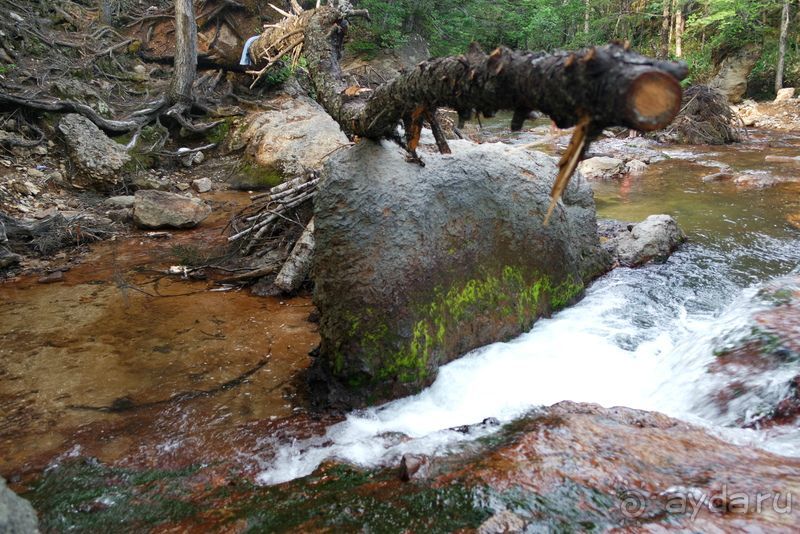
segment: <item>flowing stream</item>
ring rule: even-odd
[[[644,176],[594,184],[600,216],[636,221],[652,213],[669,213],[676,217],[691,240],[666,262],[637,269],[617,269],[593,283],[580,303],[548,319],[539,320],[531,331],[507,343],[497,343],[477,350],[441,368],[434,384],[417,395],[351,414],[345,420],[328,428],[324,435],[279,444],[277,454],[264,462],[258,481],[270,485],[309,474],[325,460],[336,459],[362,466],[393,465],[406,452],[440,455],[455,451],[481,435],[496,431],[498,424],[475,425],[489,417],[506,423],[536,408],[567,400],[654,410],[704,426],[724,439],[756,445],[783,455],[800,456],[800,431],[792,427],[758,431],[734,428],[731,413],[720,410],[710,396],[731,379],[708,372],[719,346],[749,332],[748,322],[763,304],[753,297],[764,283],[787,274],[800,274],[800,233],[786,218],[800,211],[800,184],[792,181],[768,188],[741,188],[729,182],[705,183],[700,178],[715,171],[718,162],[752,175],[786,176],[798,170],[766,163],[764,153],[795,154],[800,143],[798,138],[776,140],[762,135],[739,147],[695,147],[672,151],[676,158],[651,165]],[[786,369],[758,376],[771,396],[779,397],[797,369]],[[753,394],[737,400],[743,410],[755,410],[765,399]],[[473,424],[468,430],[454,428]]]

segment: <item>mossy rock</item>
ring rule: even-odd
[[[549,157],[504,145],[453,142],[453,156],[424,155],[425,167],[408,164],[397,146],[364,141],[349,151],[337,153],[325,167],[315,206],[315,302],[320,310],[322,345],[311,380],[321,400],[354,407],[415,393],[435,380],[438,367],[477,347],[512,338],[530,329],[536,319],[564,307],[580,297],[587,282],[610,267],[609,255],[599,245],[591,188],[580,175],[573,179],[549,226],[542,225],[557,167]]]

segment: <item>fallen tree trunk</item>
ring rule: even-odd
[[[585,114],[589,116],[597,129],[617,125],[647,131],[658,129],[668,124],[680,109],[681,92],[679,82],[688,72],[683,64],[649,59],[615,44],[573,52],[543,53],[519,52],[500,47],[488,55],[474,48],[466,55],[433,59],[421,63],[409,73],[394,79],[361,96],[349,97],[338,64],[346,25],[343,14],[327,6],[319,9],[310,17],[305,38],[305,50],[318,98],[326,109],[348,134],[375,139],[391,136],[398,122],[405,119],[420,120],[420,115],[443,106],[455,109],[462,118],[468,118],[474,110],[488,116],[502,109],[515,111],[514,127],[518,130],[532,109],[544,112],[561,128],[574,127]]]
[[[284,264],[277,276],[274,283],[282,291],[288,293],[295,291],[305,280],[311,268],[314,246],[314,221],[313,217],[294,246],[290,255]]]
[[[466,55],[426,60],[411,71],[371,90],[346,86],[339,64],[349,17],[369,15],[343,0],[308,12],[297,7],[282,24],[268,28],[254,45],[253,58],[262,63],[272,64],[276,54],[296,54],[299,46],[304,49],[318,101],[350,137],[398,138],[396,130],[399,123],[403,123],[406,137],[405,144],[414,159],[419,161],[415,152],[424,120],[430,123],[440,151],[449,153],[449,148],[435,117],[437,107],[454,108],[463,121],[478,113],[491,117],[497,110],[513,110],[512,130],[520,130],[532,110],[544,111],[561,129],[578,125],[574,139],[561,161],[559,176],[553,189],[553,200],[557,200],[592,138],[608,126],[623,126],[643,131],[657,130],[667,125],[680,110],[681,98],[680,80],[688,74],[685,64],[651,59],[630,51],[626,45],[614,44],[574,52],[540,53],[514,51],[501,47],[487,55],[474,46]]]

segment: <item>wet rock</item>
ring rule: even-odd
[[[707,175],[702,178],[702,181],[707,183],[731,180],[734,178],[734,174],[730,171],[722,171]]]
[[[408,164],[402,151],[390,143],[364,142],[349,150],[336,153],[326,164],[315,207],[314,298],[320,312],[321,350],[312,379],[320,397],[346,405],[358,405],[416,392],[435,378],[438,367],[476,347],[511,338],[527,330],[537,318],[567,305],[581,295],[585,282],[608,269],[610,257],[599,247],[591,188],[583,177],[577,174],[547,227],[542,226],[557,165],[548,155],[499,144],[475,145],[465,141],[453,142],[453,155],[425,154],[425,167]]]
[[[763,171],[754,171],[735,175],[733,179],[734,184],[743,189],[751,190],[756,189],[763,189],[785,181],[784,179],[772,175]]]
[[[34,534],[39,532],[36,513],[30,503],[26,500],[18,496],[7,487],[5,479],[0,476],[0,532],[7,534]]]
[[[477,530],[477,534],[505,534],[522,533],[525,528],[525,522],[517,515],[512,512],[505,510],[494,515],[481,524]]]
[[[579,171],[588,179],[607,179],[616,177],[625,173],[625,163],[620,159],[604,156],[592,157],[581,162],[578,167]]]
[[[190,228],[196,226],[210,215],[212,209],[201,200],[187,197],[177,194],[153,190],[140,190],[135,193],[133,217],[135,223],[138,227],[151,229],[164,228]]]
[[[192,187],[199,193],[205,193],[211,191],[212,187],[212,181],[208,178],[199,178],[201,179],[196,179],[192,181]]]
[[[67,114],[60,120],[58,127],[67,146],[67,151],[78,172],[75,180],[81,185],[101,190],[107,190],[121,185],[124,166],[131,160],[124,146],[111,140],[95,125],[83,116],[76,114]]]
[[[103,204],[107,207],[112,209],[133,208],[135,198],[134,195],[123,195],[121,196],[113,196],[108,198],[104,200]]]
[[[785,88],[779,89],[777,93],[774,102],[781,102],[785,101],[790,100],[794,97],[795,92],[795,88],[791,87],[789,88]]]
[[[233,484],[215,490],[208,485],[209,478],[222,470],[207,467],[194,474],[167,471],[171,485],[182,490],[176,495],[152,490],[152,478],[144,476],[119,477],[119,471],[99,466],[78,470],[68,464],[46,473],[46,482],[33,491],[37,499],[47,498],[53,486],[74,492],[76,509],[94,506],[96,494],[81,497],[89,480],[94,488],[114,486],[118,491],[137,496],[137,503],[162,510],[173,504],[195,503],[193,522],[204,521],[205,530],[216,531],[230,525],[231,516],[241,523],[258,524],[261,531],[341,532],[357,528],[371,532],[508,532],[523,526],[525,532],[795,532],[800,519],[797,497],[800,486],[800,459],[779,456],[745,445],[725,442],[703,429],[657,413],[625,408],[604,408],[597,405],[564,402],[529,413],[508,425],[482,443],[474,443],[460,452],[437,458],[434,472],[411,483],[400,480],[395,467],[370,471],[326,461],[310,476],[273,486]],[[73,532],[98,519],[90,514],[64,514],[49,509],[42,520]],[[209,522],[208,510],[230,510],[219,529]],[[135,530],[135,519],[125,519],[120,530]],[[162,531],[174,523],[161,523]]]
[[[245,167],[232,178],[231,186],[241,189],[254,189],[271,187],[281,182],[284,177],[298,175],[309,169],[317,169],[322,165],[324,158],[340,146],[346,145],[349,141],[336,122],[314,101],[306,97],[280,99],[273,102],[277,109],[265,112],[252,117],[249,126],[242,135],[242,142],[247,144],[246,153],[252,162],[251,167]]]
[[[713,362],[708,366],[708,371],[718,377],[712,389],[703,395],[717,411],[714,415],[732,425],[757,428],[771,427],[777,425],[795,425],[800,418],[800,377],[797,365],[800,360],[800,276],[787,276],[768,282],[747,302],[742,303],[741,314],[747,317],[746,326],[720,337]]]
[[[630,174],[642,174],[647,168],[647,164],[642,161],[634,159],[629,161],[625,164],[625,173]]]
[[[404,481],[408,481],[416,479],[422,479],[427,478],[430,470],[430,460],[427,456],[407,453],[403,455],[400,464],[400,479]]]
[[[642,265],[651,261],[664,261],[678,245],[685,241],[685,236],[678,226],[676,221],[670,215],[651,215],[645,221],[631,226],[605,242],[603,245],[617,261],[620,265],[630,267]]]

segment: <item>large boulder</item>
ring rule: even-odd
[[[718,90],[727,97],[729,102],[738,103],[742,101],[747,89],[747,78],[761,55],[761,46],[757,44],[750,44],[727,56],[721,62],[717,73],[708,86]]]
[[[34,534],[39,532],[36,513],[30,503],[26,500],[18,496],[7,487],[4,479],[0,476],[0,533],[7,534]]]
[[[293,177],[311,169],[318,169],[327,155],[350,142],[337,123],[329,116],[319,104],[305,96],[297,96],[296,98],[282,97],[271,102],[275,109],[258,114],[250,119],[249,125],[233,143],[239,145],[246,145],[246,153],[252,163],[243,165],[232,181],[233,187],[248,189],[268,188],[281,183],[285,177]]]
[[[475,145],[466,141],[452,142],[453,155],[425,154],[425,167],[407,162],[402,150],[394,144],[365,142],[334,155],[326,163],[315,206],[314,300],[321,314],[320,330],[322,342],[311,384],[323,387],[319,394],[346,405],[358,405],[417,392],[435,378],[438,367],[481,345],[511,338],[529,329],[535,320],[578,299],[588,281],[609,268],[610,258],[599,245],[592,191],[580,173],[574,177],[548,226],[542,225],[557,168],[554,160],[543,154],[500,144]]]
[[[154,190],[139,190],[134,194],[133,215],[134,221],[137,226],[150,229],[163,228],[190,228],[196,226],[210,215],[211,209],[206,203],[201,200],[173,193]]]
[[[75,114],[70,114],[63,116],[57,127],[64,138],[69,156],[77,171],[75,181],[81,185],[100,190],[107,190],[115,188],[121,185],[123,180],[123,168],[130,160],[130,156],[123,145],[115,142],[106,136],[96,125],[81,115]]]

